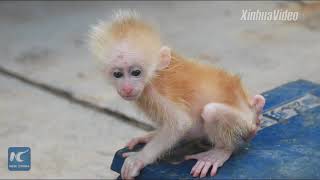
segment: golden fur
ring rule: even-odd
[[[194,117],[199,117],[202,110],[201,108],[195,109],[195,107],[202,107],[211,102],[222,103],[238,109],[242,108],[241,102],[246,102],[245,105],[249,106],[248,96],[242,85],[239,77],[211,65],[203,65],[191,60],[187,60],[173,52],[171,61],[168,67],[156,73],[155,77],[151,81],[149,85],[155,88],[160,95],[169,99],[173,102],[183,107]],[[143,109],[153,110],[157,108],[150,108],[150,100],[147,98],[152,98],[145,91],[137,103]],[[142,107],[144,103],[146,107]]]

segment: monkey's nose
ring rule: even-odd
[[[122,90],[126,95],[130,95],[132,93],[133,89],[134,88],[128,87],[123,88]]]

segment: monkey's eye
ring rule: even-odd
[[[138,76],[142,73],[141,72],[140,70],[135,70],[131,72],[131,75],[134,76]]]
[[[113,73],[113,76],[116,78],[120,78],[124,75],[122,74],[124,73],[117,71]]]

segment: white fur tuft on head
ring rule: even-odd
[[[120,10],[113,11],[113,15],[111,16],[112,18],[111,22],[120,22],[124,21],[128,19],[139,19],[140,17],[140,16],[135,10],[129,9],[118,9]]]
[[[106,21],[99,20],[99,22],[95,25],[91,26],[90,30],[89,31],[89,41],[88,43],[90,51],[100,60],[106,59],[106,55],[107,51],[110,47],[107,46],[111,44],[111,35],[109,31],[109,29],[113,23],[125,23],[127,20],[132,19],[139,19],[139,14],[134,10],[129,10],[119,9],[112,12],[111,19],[110,19]]]
[[[108,28],[108,24],[106,22],[100,21],[99,21],[97,25],[95,25],[91,26],[89,33],[89,43],[88,41],[89,49],[90,51],[101,60],[103,59],[105,52],[105,44],[109,44],[106,42],[110,39],[109,38],[105,36],[108,36],[108,33],[106,33],[106,29]]]

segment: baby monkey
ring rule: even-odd
[[[260,95],[250,96],[241,83],[240,78],[214,66],[201,64],[181,56],[162,43],[160,36],[151,26],[143,21],[135,12],[127,11],[117,11],[110,21],[100,23],[92,28],[90,35],[90,47],[95,56],[104,63],[104,73],[114,86],[121,97],[126,100],[131,101],[158,125],[157,130],[143,137],[135,138],[126,145],[131,149],[138,143],[147,143],[141,151],[134,153],[133,152],[124,154],[126,158],[121,171],[122,179],[131,179],[138,175],[141,169],[157,160],[163,153],[169,150],[179,141],[185,138],[189,139],[203,137],[208,138],[213,145],[211,150],[197,154],[186,156],[186,159],[196,159],[197,163],[193,167],[190,173],[195,177],[203,177],[209,174],[213,177],[217,171],[239,146],[250,139],[256,134],[260,122],[259,118],[266,100]]]

